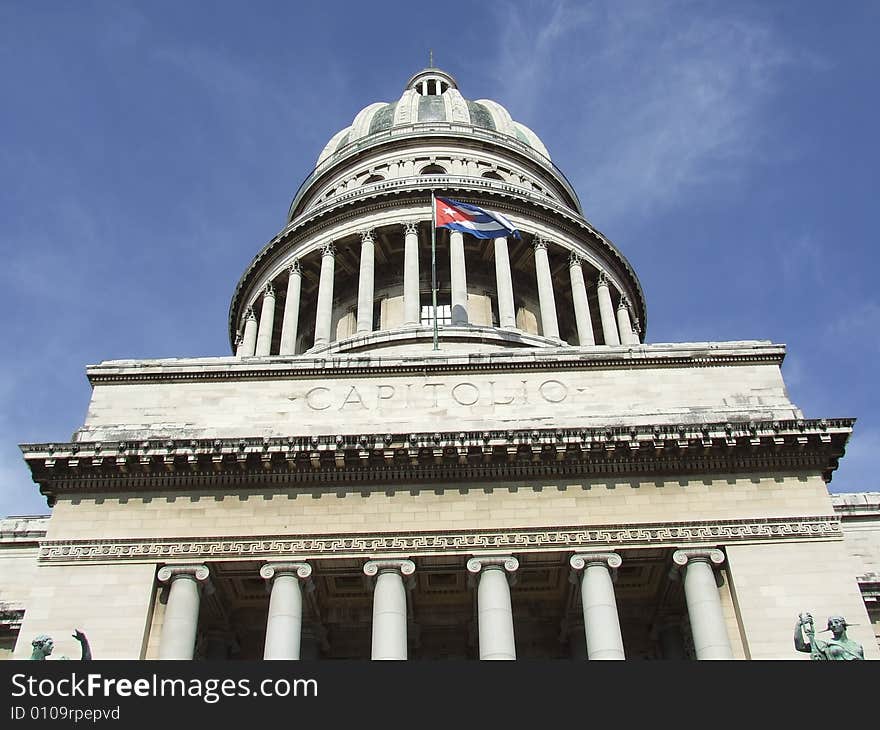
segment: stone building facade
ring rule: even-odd
[[[67,637],[75,626],[89,634],[95,656],[126,658],[681,658],[772,658],[792,656],[791,633],[799,611],[845,615],[870,658],[879,656],[859,580],[877,567],[870,524],[877,511],[835,509],[826,486],[851,434],[852,419],[808,419],[788,398],[780,370],[785,347],[764,341],[654,344],[646,342],[647,306],[636,273],[616,246],[585,219],[577,195],[538,137],[494,101],[464,99],[453,76],[431,67],[412,76],[398,102],[370,104],[330,140],[291,203],[287,224],[254,258],[233,293],[229,314],[229,357],[102,362],[86,369],[94,391],[85,421],[69,443],[22,444],[24,457],[53,510],[47,521],[10,528],[31,543],[2,542],[29,580],[23,582],[16,656],[27,656],[33,634]],[[515,224],[521,236],[483,240],[441,228],[432,240],[431,192],[501,213]],[[860,568],[852,551],[867,553]]]

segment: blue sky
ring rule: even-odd
[[[878,45],[880,2],[834,2],[444,2],[314,3],[306,2],[0,1],[0,296],[5,317],[0,364],[0,515],[46,512],[16,444],[68,439],[85,417],[90,392],[84,366],[107,359],[228,354],[225,318],[234,285],[256,251],[281,228],[290,199],[329,137],[371,101],[394,101],[434,48],[436,64],[455,75],[466,98],[494,98],[539,134],[579,193],[588,219],[614,241],[634,265],[647,295],[650,342],[767,339],[789,346],[784,371],[791,397],[809,417],[858,417],[854,437],[830,487],[834,491],[877,490],[873,461],[880,448],[880,404],[875,383],[880,345],[880,295],[877,291]]]

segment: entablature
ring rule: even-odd
[[[681,424],[573,429],[539,429],[369,434],[330,434],[321,436],[249,437],[218,439],[164,439],[110,442],[81,442],[21,445],[23,455],[50,504],[60,491],[93,492],[156,489],[200,490],[204,489],[323,485],[344,488],[348,485],[387,485],[439,481],[481,481],[552,475],[716,474],[761,471],[813,471],[829,482],[853,428],[853,418],[762,422]]]

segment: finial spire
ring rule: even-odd
[[[429,68],[433,68],[434,67],[433,56],[433,50],[429,48]]]

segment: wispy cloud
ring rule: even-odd
[[[869,347],[875,351],[880,349],[880,340],[876,338],[876,333],[880,332],[880,303],[870,300],[862,301],[855,300],[847,303],[843,308],[844,313],[827,325],[825,332],[827,337],[833,341],[842,342],[857,342],[864,347]]]
[[[572,143],[565,150],[565,165],[589,210],[600,210],[607,220],[681,202],[696,188],[738,179],[747,164],[760,162],[756,152],[762,141],[762,112],[796,55],[766,24],[740,13],[735,17],[689,3],[646,2],[605,4],[556,2],[549,14],[544,4],[515,9],[507,4],[498,17],[503,29],[495,66],[500,96],[518,118],[541,120],[539,130],[547,136]],[[566,86],[538,81],[557,78],[565,67]]]
[[[799,287],[825,284],[828,277],[827,266],[829,252],[823,249],[822,243],[814,234],[807,232],[795,237],[784,245],[780,245],[775,248],[776,254],[779,258],[782,275],[786,285]]]

